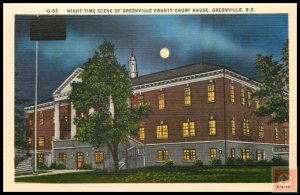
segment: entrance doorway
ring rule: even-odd
[[[84,162],[84,156],[83,152],[77,152],[76,165],[77,169],[79,169],[82,165]]]

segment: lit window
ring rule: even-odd
[[[216,135],[216,121],[214,117],[212,115],[209,121],[209,135]]]
[[[183,125],[183,137],[186,137],[195,136],[195,122],[184,122]]]
[[[191,105],[191,91],[190,87],[186,87],[184,92],[185,100],[185,105]]]
[[[244,105],[245,105],[245,92],[244,88],[241,88],[241,104]]]
[[[230,84],[230,102],[233,103],[234,103],[235,99],[234,86],[233,84]]]
[[[287,128],[285,126],[283,130],[284,130],[284,144],[287,144]]]
[[[33,125],[33,114],[29,114],[29,118],[28,125],[31,126]]]
[[[54,136],[52,136],[51,140],[51,144],[55,143],[54,142]]]
[[[236,133],[236,127],[235,122],[235,118],[233,117],[230,122],[230,127],[232,135],[235,135]]]
[[[250,159],[250,150],[248,149],[242,149],[241,151],[241,155],[244,161],[245,160]]]
[[[235,153],[235,148],[231,148],[231,158],[235,158],[236,154]]]
[[[263,125],[261,122],[258,126],[258,136],[259,138],[263,138],[264,136],[264,130]]]
[[[32,144],[32,140],[31,137],[28,137],[27,144],[30,145]]]
[[[183,152],[183,160],[187,161],[190,160],[195,160],[196,158],[196,150],[194,149],[184,149]]]
[[[102,163],[104,160],[104,152],[100,151],[96,151],[98,152],[95,152],[95,163]]]
[[[256,105],[256,109],[258,109],[260,107],[260,103],[259,99],[256,99],[255,101]]]
[[[156,126],[156,129],[157,139],[163,139],[168,138],[168,126],[163,124],[161,125]]]
[[[210,81],[210,83],[208,85],[208,102],[215,102],[215,87],[214,82]]]
[[[164,92],[160,92],[159,96],[158,97],[159,105],[159,109],[164,109],[165,107],[165,96]]]
[[[61,152],[63,153],[59,153],[59,162],[61,162],[65,163],[66,161],[66,152]]]
[[[160,161],[164,161],[168,160],[168,150],[158,150],[157,153],[157,160]]]
[[[44,123],[44,116],[43,112],[40,112],[40,125],[43,125]]]
[[[247,96],[248,102],[248,107],[252,106],[251,105],[251,92],[249,90],[247,93],[248,98]]]
[[[244,119],[243,122],[243,135],[245,135],[249,136],[250,134],[249,124],[249,120],[248,119]]]
[[[256,160],[258,161],[265,160],[265,151],[261,150],[257,150],[256,153]]]
[[[39,137],[38,138],[38,146],[45,146],[45,137],[43,136]]]
[[[145,138],[145,130],[143,126],[142,125],[139,129],[139,138],[140,140],[144,140]]]
[[[215,148],[210,148],[210,160],[212,160],[216,158],[217,156],[217,149]]]
[[[138,97],[138,105],[140,106],[144,104],[144,97],[141,93]]]
[[[275,140],[278,140],[279,139],[278,134],[278,125],[275,125],[274,128],[274,136]]]
[[[53,114],[53,123],[55,123],[55,114]]]
[[[37,162],[40,163],[44,163],[44,154],[37,154]]]
[[[68,122],[68,116],[66,114],[64,118],[65,122]]]

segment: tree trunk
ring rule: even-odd
[[[119,171],[119,167],[118,152],[118,144],[111,143],[113,144],[108,143],[107,145],[109,150],[110,150],[113,160],[114,164],[114,172],[118,172]]]
[[[113,160],[114,162],[114,171],[117,172],[119,171],[119,167],[118,152],[118,147],[115,147],[115,145],[112,153]]]

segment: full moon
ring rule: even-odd
[[[168,58],[170,53],[168,48],[162,48],[160,51],[160,56],[163,58]]]

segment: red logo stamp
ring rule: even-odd
[[[283,167],[273,167],[272,170],[272,177],[273,187],[274,191],[288,192],[292,192],[296,190],[297,180],[296,170],[295,168]]]

